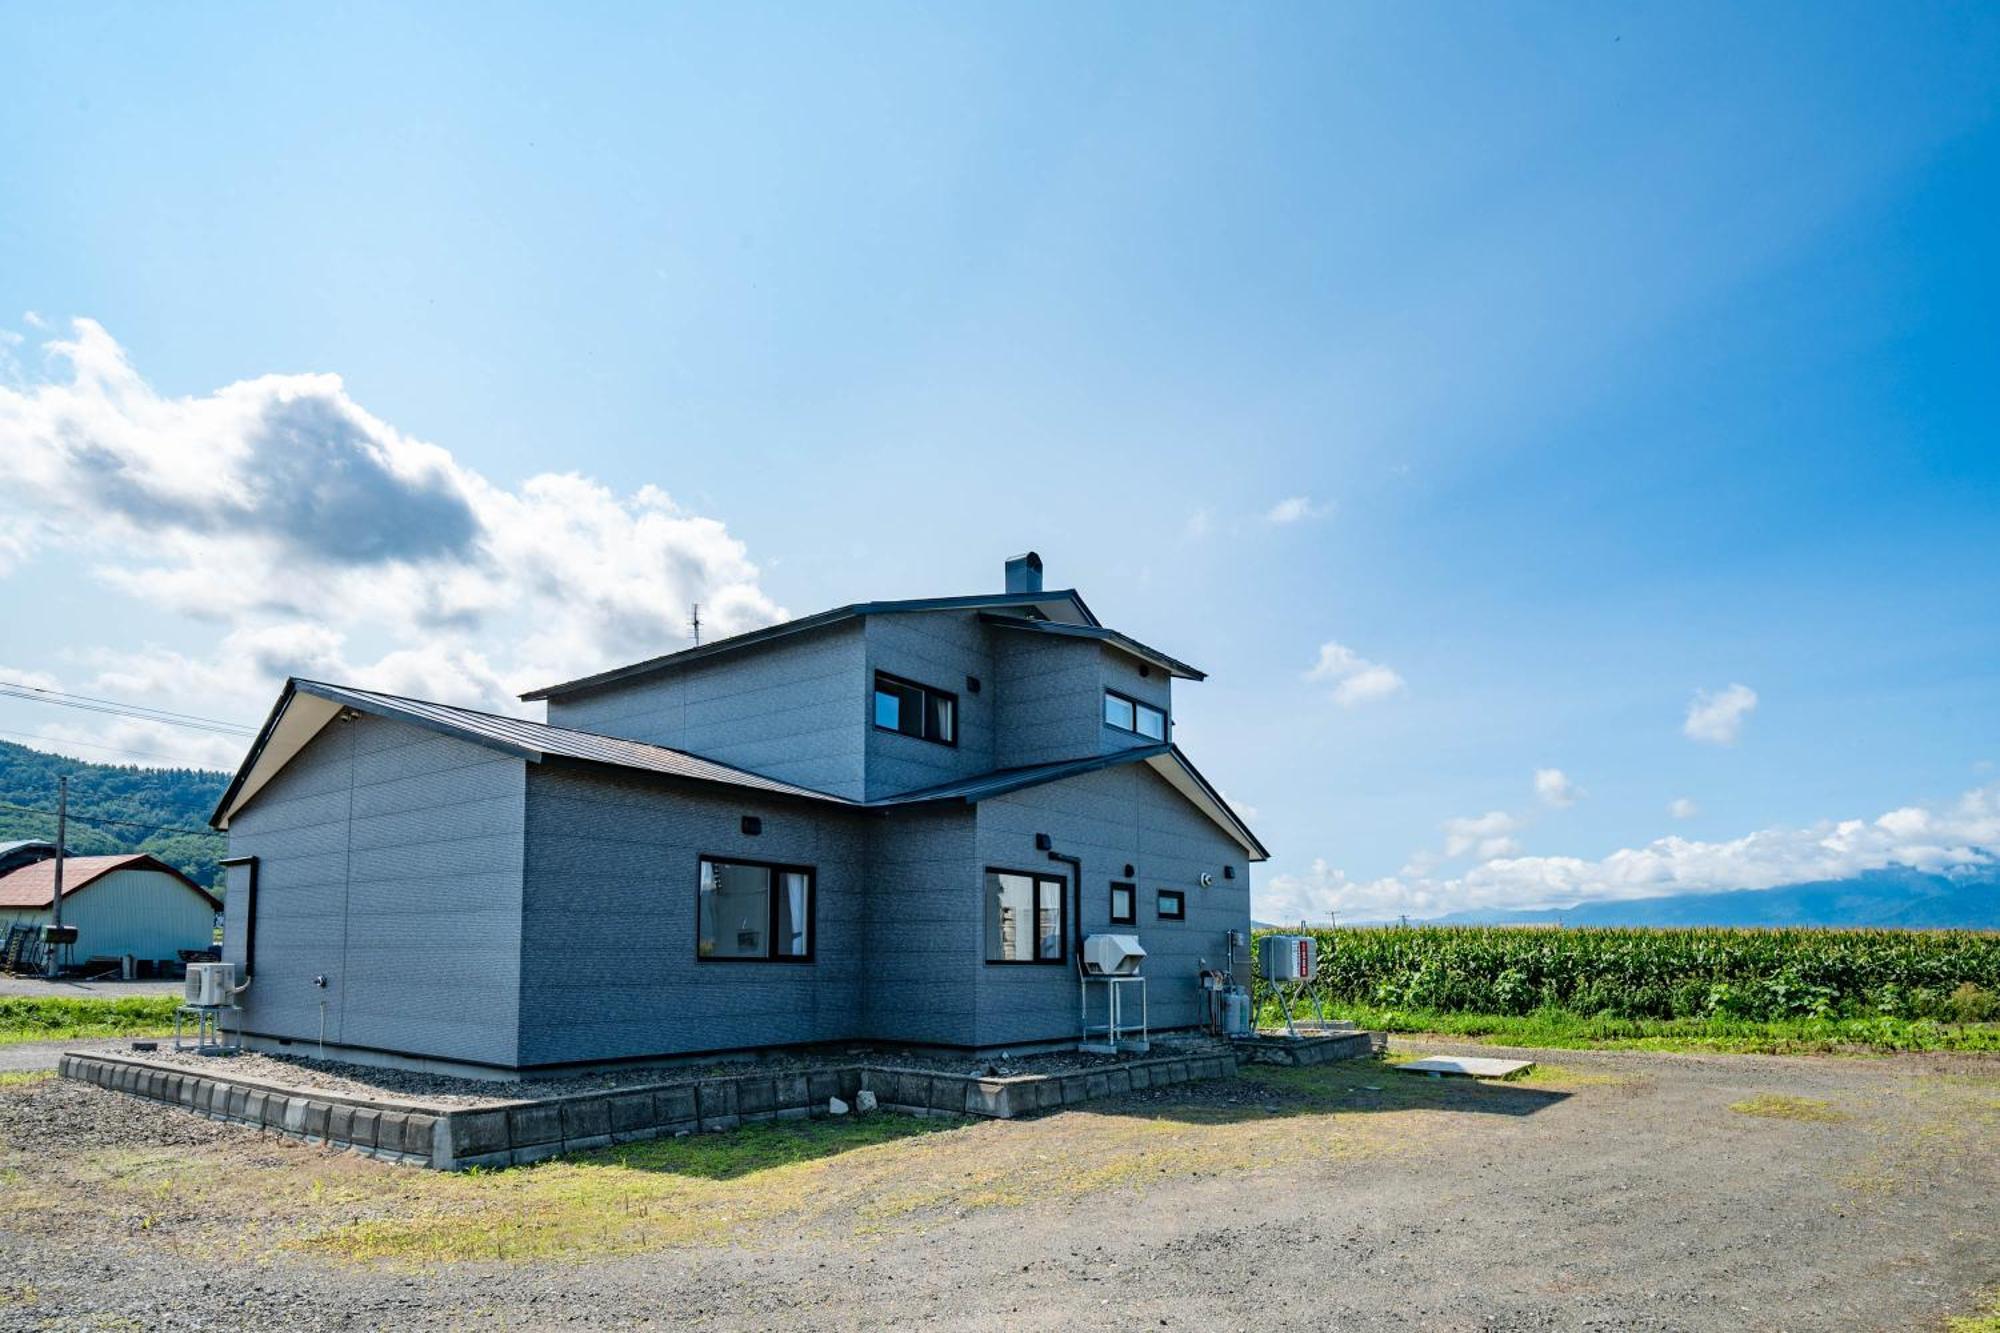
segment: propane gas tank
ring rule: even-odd
[[[1231,986],[1223,994],[1223,1026],[1225,1034],[1232,1036],[1247,1036],[1251,1033],[1250,995],[1241,987]]]

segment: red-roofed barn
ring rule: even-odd
[[[147,854],[70,857],[64,861],[63,924],[77,928],[75,958],[132,956],[137,959],[171,964],[180,950],[212,948],[215,916],[221,904],[180,871]],[[0,875],[0,936],[8,926],[48,924],[52,919],[55,860],[46,858]]]

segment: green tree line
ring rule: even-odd
[[[56,822],[55,811],[59,775],[69,775],[68,850],[79,856],[145,851],[185,872],[202,885],[220,890],[218,858],[224,854],[224,839],[214,833],[167,830],[205,830],[207,820],[229,779],[226,773],[190,768],[147,768],[84,762],[0,741],[0,843],[26,839],[55,840]]]

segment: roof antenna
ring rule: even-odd
[[[694,646],[700,646],[701,620],[699,612],[699,602],[691,603],[691,613],[689,619],[689,624]]]

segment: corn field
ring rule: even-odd
[[[1551,1009],[1628,1018],[1724,1018],[1750,1020],[1875,1017],[1976,1022],[2000,1017],[2000,932],[1794,929],[1566,929],[1537,927],[1415,927],[1317,929],[1324,995],[1333,1000],[1385,1008],[1513,1015]],[[1257,998],[1268,999],[1268,989],[1258,977]]]

